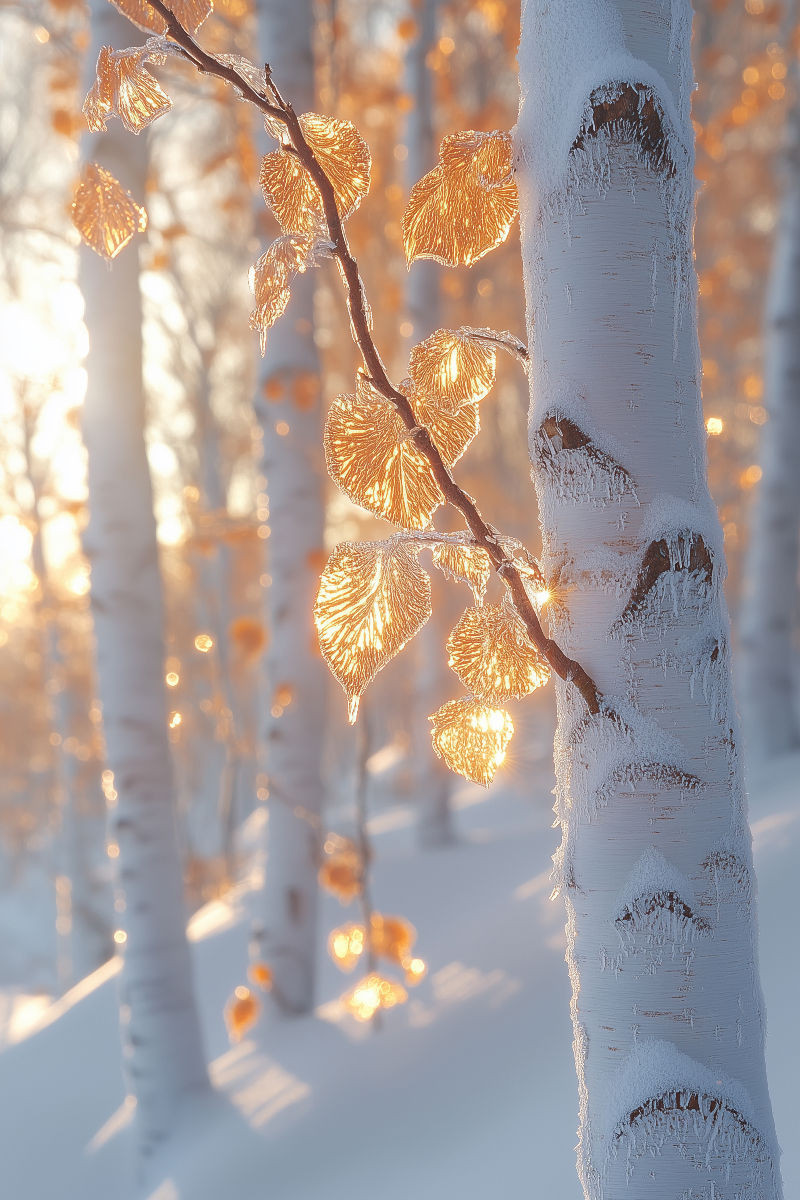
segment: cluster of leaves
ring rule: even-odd
[[[496,704],[524,696],[547,681],[549,669],[510,602],[482,605],[492,564],[488,553],[467,535],[452,540],[432,530],[433,513],[447,501],[430,459],[413,435],[423,429],[449,472],[480,431],[480,404],[494,384],[498,347],[519,355],[520,345],[510,334],[464,327],[438,330],[411,350],[408,375],[398,387],[416,422],[410,430],[399,408],[366,372],[360,370],[353,393],[336,397],[327,414],[324,442],[328,472],[350,499],[403,531],[382,541],[339,545],[322,573],[314,614],[322,653],[347,695],[350,721],[355,722],[363,689],[424,625],[431,613],[431,583],[418,558],[423,548],[433,549],[434,563],[448,575],[469,584],[475,599],[451,633],[448,645],[450,665],[470,692],[431,714],[434,751],[463,776],[487,786],[503,761],[514,728],[510,715]],[[510,134],[466,131],[444,138],[437,165],[413,187],[402,223],[407,261],[428,257],[452,266],[472,264],[504,241],[519,209]],[[282,231],[250,270],[256,304],[250,318],[265,350],[267,332],[288,305],[293,277],[332,256],[351,287],[320,188],[293,141],[289,125],[268,113],[264,125],[280,145],[261,162],[260,181],[264,198]],[[116,53],[104,47],[84,110],[91,128],[103,128],[106,117],[115,113],[136,133],[169,108],[169,99],[142,64],[176,50],[174,44],[159,36],[142,48]],[[369,192],[371,161],[369,147],[351,122],[307,112],[298,119],[299,137],[331,187],[339,223],[351,217]],[[75,205],[75,222],[88,243],[111,258],[142,225],[143,213],[106,172],[92,164],[79,187]],[[261,96],[276,94],[265,72],[238,56],[226,56],[225,64]],[[537,567],[513,555],[514,566],[541,588]],[[159,26],[144,20],[138,4],[134,19],[161,33]]]

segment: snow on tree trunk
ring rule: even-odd
[[[755,501],[747,554],[741,631],[743,656],[742,701],[748,746],[757,758],[787,752],[800,747],[800,733],[795,686],[797,656],[794,641],[798,608],[798,557],[800,533],[800,275],[800,100],[796,96],[788,117],[782,198],[767,305],[766,358],[766,402],[769,419],[762,433],[761,460],[763,474]],[[800,73],[795,71],[795,89],[800,85]]]
[[[175,791],[168,739],[164,676],[163,604],[151,486],[145,447],[139,270],[135,248],[129,247],[110,268],[87,248],[81,252],[80,269],[90,347],[87,363],[88,381],[82,431],[88,455],[89,522],[84,545],[91,567],[91,596],[96,646],[98,695],[102,708],[107,762],[114,781],[106,789],[111,801],[109,837],[118,845],[118,884],[125,909],[118,923],[125,934],[121,1002],[126,1074],[137,1103],[138,1136],[143,1157],[149,1156],[174,1126],[186,1097],[208,1085],[195,1001],[183,906],[181,865],[176,828]],[[146,142],[126,133],[115,120],[106,134],[86,136],[83,154],[111,170],[140,202],[145,194]],[[124,46],[131,42],[131,26],[109,5],[99,0],[92,11],[93,62],[100,44]]]
[[[265,885],[260,916],[254,925],[254,949],[273,969],[273,995],[283,1011],[299,1014],[314,1008],[318,872],[323,789],[322,774],[326,678],[313,624],[313,605],[323,558],[326,477],[320,452],[323,424],[319,361],[314,338],[314,283],[310,273],[294,280],[292,301],[278,326],[270,332],[258,384],[257,409],[263,432],[263,468],[269,512],[268,569],[271,580],[266,595],[269,644],[265,659],[265,701],[268,714],[264,748],[269,793]],[[258,16],[264,59],[274,67],[277,85],[290,89],[296,112],[314,111],[314,69],[311,39],[313,27],[311,0],[260,0]]]
[[[427,717],[443,703],[452,689],[452,681],[443,647],[447,637],[434,605],[434,617],[415,640],[413,666],[413,701],[415,713],[412,728],[413,785],[417,810],[417,833],[421,845],[434,847],[449,844],[454,840],[451,806],[452,774],[432,749]],[[435,165],[437,154],[434,124],[434,76],[426,60],[436,41],[438,0],[423,0],[417,12],[418,31],[409,48],[406,66],[406,89],[414,103],[409,115],[406,132],[407,147],[406,178],[409,189]],[[406,295],[408,319],[412,327],[412,345],[420,342],[440,325],[440,266],[429,260],[419,260],[410,267]]]
[[[555,874],[565,900],[580,1115],[578,1167],[585,1197],[596,1200],[776,1200],[781,1194],[773,1123],[765,1076],[763,1008],[755,958],[753,873],[730,682],[728,622],[722,595],[724,564],[719,526],[706,483],[692,252],[693,148],[690,114],[690,0],[527,0],[523,13],[518,158],[529,331],[532,356],[530,447],[541,517],[544,563],[555,596],[544,612],[566,651],[587,668],[606,698],[599,714],[590,715],[574,687],[558,685],[557,812],[563,833]]]

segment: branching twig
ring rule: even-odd
[[[419,426],[408,397],[392,385],[372,337],[362,280],[357,262],[350,251],[332,183],[316,158],[304,135],[298,116],[277,88],[267,66],[266,81],[271,100],[261,94],[231,66],[225,64],[203,50],[162,0],[148,0],[166,22],[168,35],[198,69],[231,84],[250,102],[267,115],[285,124],[293,151],[317,187],[321,197],[331,243],[331,255],[338,260],[346,286],[348,305],[355,338],[372,384],[380,394],[394,405],[418,450],[428,462],[444,499],[460,512],[477,545],[485,550],[508,591],[532,643],[557,675],[575,685],[592,713],[599,713],[602,696],[594,682],[582,666],[567,655],[554,640],[547,637],[525,588],[522,575],[497,535],[483,519],[473,499],[456,483],[441,456],[428,429]]]

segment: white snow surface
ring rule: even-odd
[[[158,1162],[153,1184],[141,1191],[134,1185],[131,1110],[124,1100],[117,1025],[115,962],[105,966],[36,1018],[32,1031],[0,1053],[0,1161],[7,1200],[177,1200],[338,1200],[379,1194],[383,1200],[479,1200],[507,1195],[576,1200],[580,1193],[573,1160],[577,1111],[561,901],[551,902],[548,863],[559,834],[551,828],[551,776],[544,738],[541,759],[489,794],[469,785],[457,791],[458,847],[417,852],[412,811],[400,805],[386,807],[374,817],[376,906],[382,911],[406,915],[419,929],[417,950],[430,964],[430,974],[403,1008],[390,1012],[377,1035],[343,1014],[337,1000],[349,980],[324,960],[321,1005],[313,1017],[285,1021],[265,1014],[253,1036],[230,1048],[222,1022],[222,1008],[233,987],[245,980],[249,885],[199,911],[190,926],[206,1042],[215,1086],[213,1097],[195,1104]],[[760,888],[761,963],[768,1014],[768,1062],[787,1196],[800,1195],[800,1152],[795,1127],[796,1066],[800,1053],[796,1006],[800,977],[793,919],[797,855],[800,851],[799,755],[773,764],[752,781],[751,811]],[[330,899],[322,915],[326,929],[356,916]]]

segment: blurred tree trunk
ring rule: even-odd
[[[314,282],[310,273],[295,278],[290,305],[278,326],[270,332],[258,382],[256,407],[263,433],[263,464],[270,535],[267,544],[270,584],[265,591],[269,645],[264,659],[266,722],[264,749],[269,789],[265,886],[259,918],[253,924],[254,951],[273,971],[273,995],[284,1012],[300,1014],[314,1009],[318,875],[323,798],[322,763],[325,721],[326,674],[318,651],[313,621],[313,607],[323,555],[326,481],[321,456],[323,421],[319,360],[314,337]],[[312,0],[259,0],[257,15],[263,60],[272,64],[277,84],[290,90],[296,112],[315,111]]]
[[[80,271],[90,345],[83,431],[87,451],[90,518],[84,546],[91,566],[91,596],[96,641],[98,694],[102,708],[107,761],[114,782],[106,788],[110,801],[110,838],[119,845],[119,886],[125,909],[120,924],[126,934],[121,989],[126,1074],[137,1102],[138,1133],[142,1156],[149,1156],[175,1125],[186,1097],[208,1085],[195,999],[182,898],[182,873],[176,827],[175,792],[168,736],[164,675],[163,602],[151,484],[145,446],[145,415],[142,376],[142,319],[136,246],[127,248],[111,268],[86,248],[81,252]],[[106,134],[86,136],[82,152],[111,170],[139,201],[145,196],[147,156],[145,139],[130,136],[115,119]],[[92,10],[92,64],[102,43],[123,47],[131,42],[132,27],[109,4],[96,0]]]
[[[454,838],[451,808],[452,774],[431,748],[428,718],[448,697],[453,684],[444,649],[447,638],[441,606],[434,606],[434,615],[421,632],[414,645],[414,718],[412,722],[413,787],[417,809],[417,831],[420,845],[430,847],[451,844]],[[438,157],[434,123],[435,107],[435,80],[426,60],[436,41],[438,0],[422,0],[416,8],[417,34],[409,47],[406,69],[406,89],[413,102],[405,132],[407,145],[406,178],[409,189],[433,167]],[[441,319],[440,266],[429,259],[414,262],[409,272],[406,297],[408,317],[412,327],[412,344],[418,343],[439,327]]]
[[[755,757],[761,758],[800,749],[800,724],[796,699],[797,650],[794,637],[798,610],[798,577],[800,530],[800,99],[797,94],[799,78],[796,69],[792,82],[795,94],[787,120],[786,145],[783,157],[783,195],[777,227],[767,305],[765,392],[768,420],[762,432],[761,453],[762,477],[755,500],[748,543],[741,628],[743,661],[741,698],[748,745]]]
[[[600,0],[587,6],[566,0],[529,0],[523,15],[518,153],[531,363],[531,454],[542,522],[543,564],[556,596],[545,611],[553,635],[589,672],[606,698],[598,715],[589,714],[575,688],[558,683],[557,806],[563,841],[556,858],[556,878],[564,895],[580,1111],[578,1168],[585,1196],[594,1200],[777,1200],[782,1190],[765,1070],[763,1008],[755,957],[753,874],[730,680],[728,623],[722,593],[724,562],[718,521],[706,486],[692,241],[694,191],[689,0]]]

